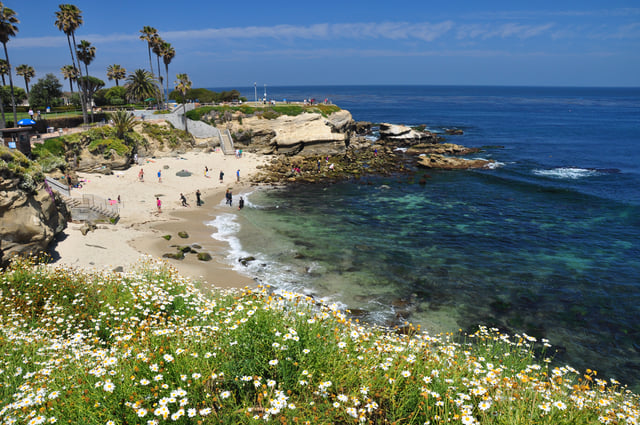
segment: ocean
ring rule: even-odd
[[[442,171],[417,170],[414,176],[373,177],[334,184],[303,185],[277,189],[257,189],[247,195],[247,208],[221,215],[210,222],[212,237],[229,242],[229,261],[238,270],[280,290],[300,291],[353,310],[360,320],[391,326],[410,321],[430,333],[472,331],[480,324],[551,341],[557,363],[598,370],[599,377],[616,378],[636,390],[640,388],[640,112],[640,88],[433,87],[429,86],[329,86],[325,87],[268,87],[268,97],[277,100],[327,99],[352,113],[354,120],[425,126],[436,133],[452,127],[464,130],[463,136],[447,136],[448,141],[483,150],[469,157],[494,159],[499,165],[491,170]],[[257,258],[244,267],[236,260],[247,255]],[[252,86],[241,93],[253,101]],[[417,183],[425,175],[426,185]]]

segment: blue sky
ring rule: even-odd
[[[144,25],[155,27],[162,38],[173,44],[177,54],[169,68],[171,86],[177,73],[188,73],[195,87],[252,87],[255,81],[259,86],[385,84],[573,86],[640,86],[640,1],[477,1],[328,0],[316,1],[245,0],[241,1],[110,1],[81,0],[72,2],[83,11],[84,24],[77,32],[77,40],[86,39],[96,46],[96,57],[88,71],[112,86],[105,76],[108,64],[119,64],[129,71],[149,67],[146,43],[138,39]],[[16,11],[20,20],[19,33],[7,43],[12,66],[25,63],[35,67],[36,79],[52,72],[63,82],[59,68],[71,62],[66,38],[54,25],[58,1],[44,0],[10,0],[3,3]],[[21,78],[15,78],[16,86],[25,86]]]

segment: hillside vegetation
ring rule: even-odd
[[[340,424],[373,423],[421,424],[450,423],[547,424],[638,423],[639,398],[615,383],[598,379],[594,370],[582,375],[570,367],[551,367],[541,351],[550,347],[525,335],[508,336],[484,327],[471,336],[429,335],[410,328],[404,333],[362,325],[333,306],[322,305],[310,298],[292,293],[274,294],[262,286],[254,290],[203,292],[163,263],[148,260],[130,273],[86,272],[70,268],[47,266],[24,260],[0,274],[0,422],[4,424],[80,423],[87,424],[138,424],[279,423]]]

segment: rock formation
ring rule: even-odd
[[[450,157],[437,154],[433,154],[420,157],[417,163],[418,165],[426,168],[449,169],[449,170],[456,169],[487,168],[491,168],[495,161],[480,159],[467,159],[455,157]]]
[[[282,115],[274,119],[267,119],[256,116],[242,119],[242,124],[238,121],[232,121],[227,124],[238,143],[238,146],[257,152],[279,154],[300,154],[304,155],[327,154],[331,155],[344,152],[348,144],[350,133],[356,128],[350,112],[342,110],[325,117],[318,113],[305,113],[295,116]],[[250,137],[243,137],[242,134],[250,134]]]
[[[379,124],[380,134],[380,140],[384,142],[390,142],[395,144],[407,146],[419,143],[436,143],[442,139],[435,134],[428,131],[419,131],[407,126],[384,123]]]
[[[55,236],[65,228],[70,215],[65,205],[59,197],[48,190],[43,183],[39,184],[34,192],[19,188],[19,177],[5,175],[0,177],[0,264],[6,265],[12,256],[17,255],[38,254],[46,251],[48,246]]]

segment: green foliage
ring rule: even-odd
[[[174,127],[166,127],[151,123],[143,122],[142,125],[142,132],[162,145],[167,144],[169,147],[174,148],[180,145],[193,143],[193,138],[190,134],[183,130],[172,128]]]
[[[50,73],[43,78],[40,78],[31,88],[29,95],[29,104],[36,108],[40,108],[44,109],[48,106],[56,106],[61,104],[62,89],[62,85],[58,79],[54,74]]]
[[[122,139],[114,137],[113,138],[97,139],[92,140],[88,145],[88,149],[91,153],[96,154],[102,154],[106,158],[110,158],[112,154],[112,150],[116,152],[120,156],[128,155],[131,151],[131,147],[124,144]]]
[[[19,151],[15,150],[11,150],[2,144],[0,144],[0,177],[19,178],[19,187],[28,192],[34,191],[38,183],[42,182],[44,178],[42,167],[36,162],[32,161]]]
[[[0,86],[0,96],[6,111],[7,109],[11,107],[11,91],[10,86]],[[14,86],[14,95],[16,103],[22,103],[27,99],[27,95],[25,90],[19,87]]]
[[[640,413],[639,396],[602,379],[589,369],[583,376],[569,366],[553,368],[535,356],[536,340],[524,334],[512,337],[482,327],[470,336],[431,335],[409,328],[410,335],[351,321],[344,312],[304,296],[287,292],[277,296],[264,287],[234,291],[218,290],[207,296],[163,263],[149,261],[128,273],[86,272],[71,268],[39,266],[22,259],[0,274],[0,369],[4,380],[0,392],[0,410],[6,422],[71,423],[103,424],[108,423],[145,423],[150,417],[162,422],[244,424],[271,423],[406,424],[443,423],[506,424],[556,424],[637,423]]]
[[[202,88],[188,89],[185,95],[185,100],[190,101],[204,103],[211,103],[234,102],[240,100],[240,93],[236,90],[217,92]],[[169,99],[174,100],[180,104],[183,100],[182,94],[176,90],[169,93]]]
[[[187,112],[187,117],[193,120],[202,120],[203,117],[214,111],[221,115],[228,113],[240,112],[245,115],[259,115],[266,119],[274,119],[282,115],[295,116],[305,113],[319,113],[325,117],[333,113],[341,110],[338,106],[321,104],[315,105],[287,104],[266,105],[257,107],[245,104],[241,105],[230,105],[208,106],[199,107]]]

